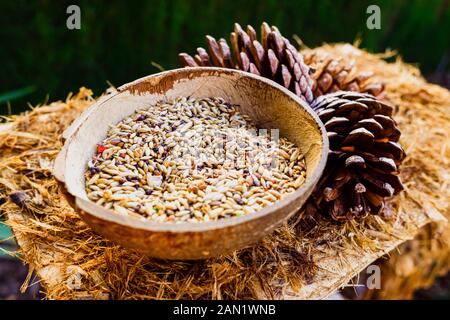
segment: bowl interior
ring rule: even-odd
[[[269,129],[279,129],[280,135],[287,138],[298,146],[305,156],[307,168],[307,178],[304,186],[289,196],[297,196],[307,189],[309,185],[315,183],[320,175],[325,165],[328,145],[324,129],[317,117],[307,104],[286,89],[269,80],[243,72],[216,68],[186,68],[165,72],[137,80],[121,87],[118,93],[107,99],[91,110],[89,116],[78,126],[73,134],[66,143],[64,178],[69,192],[82,200],[88,201],[85,186],[84,174],[87,163],[96,152],[96,144],[105,137],[110,124],[115,124],[140,109],[147,108],[159,100],[170,100],[180,96],[192,96],[197,98],[219,96],[223,98],[228,102],[238,105],[241,112],[250,116],[258,128]]]

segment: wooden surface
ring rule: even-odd
[[[403,243],[413,238],[420,228],[433,221],[441,222],[442,217],[438,216],[430,217],[425,214],[417,213],[416,217],[417,227],[412,230],[408,235],[398,239],[387,239],[387,236],[380,236],[386,240],[380,240],[380,248],[377,250],[363,251],[347,250],[342,252],[334,251],[328,251],[322,255],[315,257],[320,271],[317,276],[317,280],[311,284],[304,286],[299,290],[295,291],[291,289],[284,293],[284,299],[325,299],[341,288],[349,284],[349,281],[374,262],[379,258],[387,254]],[[26,235],[17,230],[13,230],[19,247],[26,251],[31,246],[38,246],[36,249],[41,252],[39,264],[43,266],[38,269],[34,270],[43,283],[46,288],[58,287],[62,281],[66,281],[67,270],[73,268],[73,274],[77,274],[76,267],[71,265],[69,262],[65,263],[65,255],[54,248],[29,242]],[[108,293],[93,295],[81,288],[77,299],[109,299]],[[17,214],[13,215],[9,215],[8,219],[18,221],[29,218],[24,214]],[[264,299],[269,298],[262,293],[259,298]]]
[[[335,252],[332,255],[326,254],[321,257],[316,257],[320,271],[320,275],[318,280],[311,284],[303,287],[298,291],[289,291],[285,294],[286,299],[324,299],[328,297],[338,290],[348,285],[352,285],[350,281],[357,276],[380,257],[387,255],[401,244],[414,238],[419,229],[432,221],[428,216],[422,213],[417,213],[416,216],[417,227],[408,234],[406,234],[401,238],[393,239],[386,236],[384,241],[380,240],[380,249],[372,251],[352,250],[348,250],[341,252]],[[384,237],[380,235],[380,239]]]

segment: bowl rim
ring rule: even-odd
[[[169,70],[142,77],[118,87],[117,92],[96,104],[96,108],[128,90],[132,86],[153,78],[163,78],[176,73],[185,73],[185,83],[191,81],[189,73],[206,72],[216,72],[228,74],[233,74],[243,77],[251,78],[272,87],[286,95],[298,105],[305,110],[314,121],[321,135],[322,141],[321,153],[319,162],[312,174],[299,189],[277,201],[273,204],[253,213],[214,221],[195,223],[166,223],[143,220],[130,216],[122,216],[89,200],[75,196],[75,202],[77,206],[86,213],[102,220],[138,229],[155,232],[186,233],[197,233],[231,227],[249,222],[253,220],[258,220],[279,210],[303,195],[313,188],[320,178],[327,162],[329,147],[329,143],[324,124],[310,106],[306,102],[289,90],[274,81],[264,77],[240,70],[214,67],[189,67]],[[72,135],[66,141],[70,147]],[[74,136],[78,133],[79,125],[73,134]]]

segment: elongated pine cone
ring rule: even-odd
[[[373,79],[373,72],[369,71],[361,71],[357,69],[354,60],[341,57],[337,57],[321,52],[314,52],[314,50],[309,52],[304,53],[304,61],[314,71],[311,75],[313,82],[312,88],[315,98],[325,94],[340,91],[350,91],[368,93],[379,98],[384,90],[384,83]]]
[[[326,169],[311,198],[316,208],[326,212],[335,220],[347,220],[364,217],[370,214],[379,214],[386,217],[391,215],[390,208],[385,205],[385,199],[397,194],[403,189],[402,184],[398,176],[398,167],[406,155],[399,143],[400,131],[392,117],[393,107],[368,94],[340,91],[335,93],[324,95],[316,99],[312,106],[325,125],[330,143],[330,151]]]
[[[229,68],[235,68],[258,75],[264,76],[277,82],[290,90],[310,104],[314,99],[312,88],[313,82],[310,76],[310,69],[304,62],[303,57],[293,45],[286,38],[282,36],[278,28],[274,26],[270,27],[266,22],[261,25],[261,34],[260,41],[257,40],[257,34],[253,27],[249,25],[245,32],[237,22],[230,36],[232,51],[226,40],[222,38],[217,41],[212,36],[206,36],[208,47],[208,51],[202,48],[197,48],[197,54],[193,57],[186,53],[179,53],[180,64],[185,67],[211,66]]]

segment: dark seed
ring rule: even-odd
[[[95,174],[101,171],[100,170],[100,169],[96,167],[90,167],[89,170],[91,174]]]
[[[113,139],[109,142],[113,145],[117,145],[121,143],[121,140],[119,139]]]
[[[31,200],[30,196],[25,192],[20,191],[18,192],[11,193],[9,197],[11,201],[21,208],[24,208],[27,202]]]

